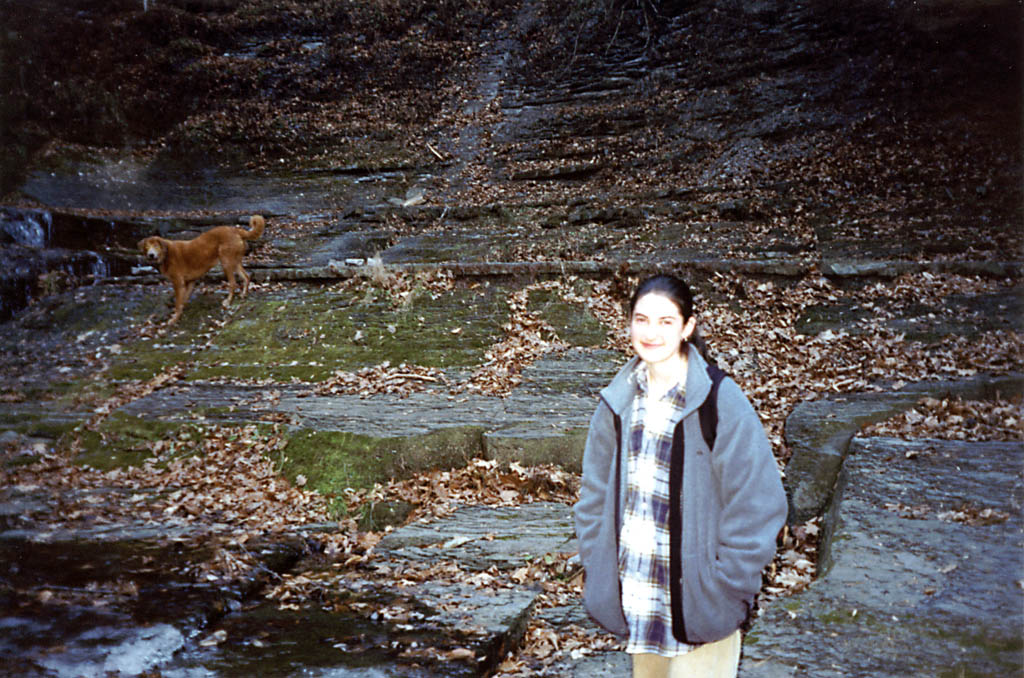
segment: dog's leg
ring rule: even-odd
[[[239,263],[237,271],[242,279],[242,283],[241,296],[243,299],[246,298],[249,287],[250,281],[250,276]]]
[[[184,307],[191,293],[195,283],[186,283],[182,280],[173,281],[175,300],[175,306],[173,314],[167,324],[168,327],[173,325],[177,322],[181,315]]]
[[[234,268],[222,260],[222,265],[228,284],[229,293],[227,298],[222,303],[223,308],[228,308],[232,302],[236,286]]]

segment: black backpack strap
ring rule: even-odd
[[[709,362],[707,366],[708,375],[711,381],[711,387],[708,396],[698,409],[699,420],[702,433],[709,450],[714,450],[717,428],[718,418],[717,397],[720,384],[726,373],[715,364]]]

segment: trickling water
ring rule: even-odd
[[[91,255],[93,259],[89,266],[87,275],[94,280],[100,280],[111,276],[111,266],[108,260],[93,252],[88,252],[85,254]]]
[[[390,676],[382,670],[370,667],[361,669],[341,668],[335,668],[324,669],[318,673],[302,674],[311,676],[315,675],[321,678],[390,678]]]
[[[186,643],[182,633],[169,624],[157,624],[151,627],[135,628],[123,628],[101,627],[88,630],[64,644],[64,651],[44,656],[38,663],[59,678],[103,678],[112,674],[120,676],[138,676],[150,671],[171,658]]]
[[[35,293],[47,294],[64,288],[73,281],[95,282],[116,275],[124,275],[130,271],[132,262],[117,252],[130,247],[141,234],[140,224],[79,216],[67,213],[55,213],[47,210],[0,207],[0,322],[26,306]]]
[[[0,231],[4,239],[26,247],[38,248],[48,246],[52,235],[52,215],[49,211],[35,210],[23,210],[8,208],[0,208]]]

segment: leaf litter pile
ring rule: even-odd
[[[909,340],[889,322],[895,312],[924,300],[939,305],[948,295],[998,293],[1014,288],[1016,281],[964,276],[905,275],[891,282],[847,290],[814,273],[785,286],[732,275],[713,274],[698,297],[701,327],[715,358],[742,386],[762,416],[781,469],[789,456],[784,437],[784,419],[798,402],[829,394],[890,389],[911,381],[1009,373],[1024,359],[1019,332],[982,329],[969,338],[949,334],[932,341]],[[190,526],[216,538],[219,546],[208,562],[191,564],[189,574],[210,581],[252,577],[259,566],[244,545],[252,540],[330,521],[329,498],[304,488],[305,479],[285,480],[272,460],[282,458],[285,439],[282,431],[210,426],[188,430],[149,444],[150,457],[139,466],[103,471],[74,464],[75,444],[63,453],[37,449],[32,463],[4,465],[0,482],[7,486],[61,497],[54,527],[131,523]],[[552,554],[509,571],[469,572],[442,553],[432,564],[384,562],[373,551],[383,533],[360,531],[354,518],[344,518],[306,537],[334,566],[333,580],[297,573],[276,576],[264,595],[285,607],[315,604],[338,578],[461,582],[484,588],[537,586],[542,591],[520,649],[503,660],[497,676],[540,675],[584,654],[618,647],[616,639],[572,623],[553,624],[542,612],[574,604],[583,589],[578,566],[567,554]],[[526,305],[530,290],[557,291],[565,301],[583,307],[609,329],[605,347],[625,352],[623,293],[637,281],[620,277],[582,285],[575,277],[530,285],[510,293],[506,334],[466,381],[449,380],[443,371],[411,365],[381,365],[350,374],[338,374],[314,388],[319,395],[406,393],[426,387],[504,397],[518,384],[523,369],[541,356],[569,347]],[[410,521],[442,518],[463,504],[513,505],[542,500],[572,504],[578,490],[578,477],[555,467],[528,467],[478,460],[461,469],[423,473],[367,489],[349,488],[342,493],[349,517],[378,502],[401,501],[414,506]],[[972,402],[926,399],[901,416],[867,429],[869,435],[1021,440],[1021,402]],[[803,589],[814,578],[819,519],[784,529],[777,557],[765,571],[764,602]],[[809,308],[842,302],[852,304],[863,313],[839,328],[803,335],[796,327]],[[123,388],[96,408],[92,426],[119,406],[178,380],[182,367],[173,366],[148,382]],[[1006,520],[993,510],[963,505],[941,513],[939,520],[974,525]],[[886,506],[906,517],[926,517],[927,507]],[[409,285],[393,280],[382,281],[402,293]],[[441,292],[451,281],[440,279]]]
[[[945,440],[1019,442],[1024,440],[1024,427],[1022,423],[1024,408],[1019,398],[1014,402],[1000,398],[990,401],[966,401],[960,398],[942,398],[924,397],[912,408],[885,421],[870,425],[861,430],[861,435],[893,437],[904,440]],[[967,501],[944,510],[924,504],[908,505],[901,502],[886,502],[884,508],[903,518],[921,520],[933,518],[942,522],[978,526],[998,524],[1009,520],[1011,514],[992,507],[980,507]],[[913,448],[904,454],[907,459],[921,458],[933,453],[932,448]]]
[[[916,406],[888,420],[871,425],[862,430],[862,435],[895,437],[906,440],[929,438],[948,440],[993,441],[1019,441],[1024,439],[1023,409],[1021,403],[1000,399],[993,401],[965,401],[960,398],[939,399],[928,397],[920,400]]]

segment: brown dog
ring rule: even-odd
[[[174,312],[167,325],[176,323],[198,280],[219,261],[229,284],[229,294],[223,305],[226,309],[233,299],[236,284],[235,277],[236,272],[242,279],[241,292],[242,299],[247,295],[250,278],[241,265],[246,246],[244,241],[259,238],[265,229],[265,219],[256,214],[249,219],[250,230],[227,226],[215,227],[190,240],[169,240],[156,236],[146,237],[138,245],[148,261],[158,264],[160,272],[173,284],[175,307]]]

